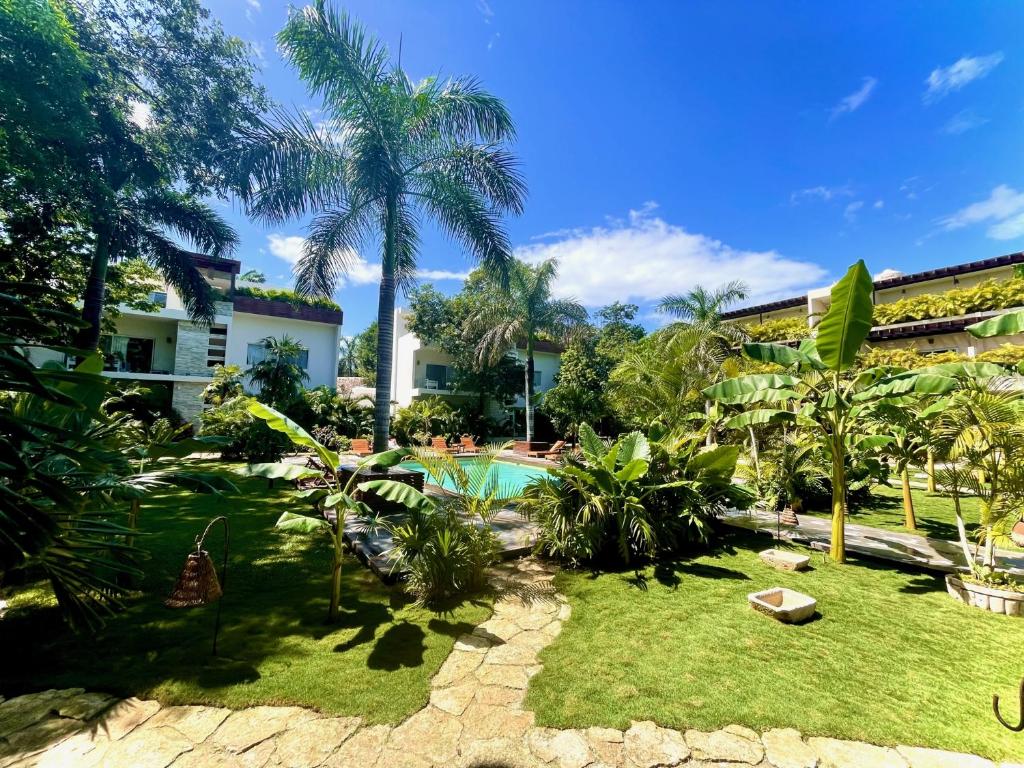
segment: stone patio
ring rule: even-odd
[[[523,707],[528,682],[541,668],[536,654],[558,635],[571,612],[567,601],[552,589],[553,568],[528,558],[499,568],[504,587],[491,618],[457,640],[453,651],[434,677],[428,705],[396,726],[366,725],[357,717],[330,717],[304,708],[260,706],[238,711],[206,706],[161,706],[158,702],[115,698],[81,689],[50,690],[0,702],[0,767],[207,768],[423,768],[434,765],[446,768],[652,768],[656,766],[796,768],[996,768],[991,761],[968,755],[900,746],[893,748],[826,738],[806,738],[791,728],[760,733],[734,724],[714,732],[668,730],[650,722],[634,722],[628,730],[592,728],[560,730],[535,726],[534,714]],[[1000,768],[1024,768],[1005,763]]]

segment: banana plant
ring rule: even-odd
[[[704,396],[727,405],[753,406],[726,421],[727,428],[742,429],[767,423],[806,426],[814,433],[831,466],[832,512],[830,555],[835,562],[845,562],[845,522],[847,514],[847,494],[846,459],[851,447],[880,447],[893,438],[888,435],[866,435],[863,422],[865,408],[872,402],[886,397],[945,394],[958,387],[959,376],[996,376],[1006,372],[1000,366],[980,363],[962,363],[934,366],[913,371],[889,368],[873,368],[846,377],[871,329],[873,283],[863,261],[857,261],[831,289],[831,305],[816,328],[816,338],[806,339],[796,348],[778,344],[745,343],[742,350],[751,360],[780,364],[786,372],[778,374],[758,374],[726,380],[704,390]]]
[[[333,557],[331,577],[331,594],[328,619],[335,622],[339,614],[345,523],[349,514],[369,517],[373,511],[353,494],[358,483],[359,470],[363,468],[391,468],[412,453],[407,449],[399,448],[363,457],[356,464],[356,471],[351,473],[343,485],[338,478],[339,454],[321,444],[299,425],[273,408],[254,399],[248,399],[247,409],[254,416],[264,421],[269,428],[285,435],[299,448],[311,449],[320,461],[324,469],[319,469],[280,462],[248,465],[236,471],[243,476],[291,480],[319,479],[324,486],[298,491],[295,496],[311,501],[317,513],[316,516],[289,512],[283,513],[275,524],[279,530],[298,534],[325,533],[330,536],[333,547]],[[332,509],[334,518],[333,523],[327,518]]]

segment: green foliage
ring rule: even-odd
[[[786,318],[770,319],[761,323],[744,323],[743,327],[749,340],[753,342],[765,342],[798,340],[808,338],[811,334],[811,329],[805,317],[784,317]]]
[[[355,370],[357,375],[363,378],[368,386],[373,386],[376,381],[377,353],[378,345],[378,324],[375,319],[366,329],[354,337],[354,344]]]
[[[264,358],[250,367],[247,372],[250,382],[257,390],[260,399],[278,408],[288,408],[300,395],[303,383],[309,379],[308,374],[299,362],[303,348],[298,342],[287,335],[278,338],[268,337],[262,340],[265,350]]]
[[[239,275],[239,280],[251,283],[261,284],[266,282],[266,277],[264,273],[255,269],[249,269]]]
[[[393,425],[394,435],[399,444],[409,446],[429,446],[432,437],[440,436],[450,441],[456,439],[464,433],[465,424],[461,414],[445,401],[437,396],[417,398],[408,406],[399,409],[394,418]]]
[[[212,435],[226,437],[228,442],[220,447],[221,458],[225,460],[243,460],[250,463],[279,461],[287,450],[288,441],[272,431],[248,412],[246,396],[237,396],[205,410],[201,414],[200,435]]]
[[[340,311],[340,306],[329,298],[320,296],[306,296],[291,290],[274,288],[263,288],[252,286],[244,286],[235,288],[235,295],[255,298],[272,301],[282,301],[296,307],[312,307]]]
[[[599,309],[595,314],[600,321],[600,326],[597,333],[596,352],[604,358],[618,363],[635,343],[640,341],[646,335],[643,326],[633,322],[639,310],[638,305],[623,303],[616,301]]]
[[[830,307],[818,325],[815,341],[816,350],[825,367],[833,371],[842,371],[852,366],[861,347],[868,335],[872,326],[872,303],[873,283],[863,260],[858,260],[832,288]]]
[[[573,341],[562,353],[555,386],[543,394],[542,410],[551,420],[556,430],[564,436],[575,438],[582,423],[596,424],[609,413],[609,407],[603,393],[615,362],[599,351],[598,341],[591,337]]]
[[[628,563],[637,557],[673,552],[690,540],[706,541],[710,531],[709,522],[725,504],[746,504],[747,493],[732,483],[738,452],[736,446],[718,446],[702,453],[696,438],[669,434],[657,429],[650,440],[641,432],[630,432],[609,445],[600,439],[586,423],[580,427],[580,453],[567,456],[549,475],[532,481],[523,492],[520,510],[539,525],[537,550],[576,565],[587,563]]]
[[[948,317],[1019,306],[1024,304],[1024,278],[1015,276],[1009,279],[992,278],[984,281],[973,287],[953,289],[939,294],[929,294],[904,298],[894,302],[874,306],[874,325],[886,325],[917,320]],[[1017,330],[1008,327],[1000,328],[1000,318],[994,318],[971,326],[982,330],[984,336],[1018,333],[1020,326],[1016,326]],[[1012,317],[1012,313],[1002,317]]]
[[[203,391],[203,404],[218,406],[222,405],[229,400],[236,398],[244,394],[243,375],[241,368],[236,365],[216,365],[213,371],[213,380]]]
[[[420,604],[430,604],[468,593],[478,592],[486,585],[488,568],[497,561],[500,546],[491,524],[495,515],[515,499],[511,491],[498,483],[492,466],[504,446],[494,446],[465,464],[451,456],[426,450],[413,453],[437,482],[456,490],[453,494],[427,496],[403,483],[387,480],[373,481],[360,484],[360,490],[371,491],[402,506],[402,514],[369,520],[367,525],[384,529],[394,541],[395,568],[406,572],[406,585]]]
[[[300,398],[288,408],[288,415],[305,428],[312,430],[319,428],[327,430],[324,436],[334,435],[333,440],[346,447],[348,438],[370,436],[373,429],[373,412],[372,401],[367,398],[355,398],[339,393],[327,386],[321,386],[310,389],[303,389]]]

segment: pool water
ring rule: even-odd
[[[488,482],[494,478],[500,485],[502,493],[507,496],[514,496],[519,495],[528,483],[535,478],[544,476],[548,474],[544,468],[503,461],[495,461],[491,465],[487,478]],[[438,485],[450,491],[458,490],[446,476],[441,483],[429,473],[419,461],[403,461],[400,466],[404,469],[423,472],[427,483]],[[468,467],[481,460],[470,457],[457,459],[463,467]]]

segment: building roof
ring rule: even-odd
[[[955,277],[961,275],[1024,263],[1024,251],[999,256],[890,278],[874,281],[874,290],[881,290],[948,277]],[[807,299],[805,294],[791,298],[729,311],[722,314],[722,319],[736,319],[773,311],[795,307],[806,303]]]
[[[241,262],[237,260],[217,257],[209,255],[197,253],[192,253],[192,258],[196,266],[200,268],[211,269],[238,275],[240,271]]]

